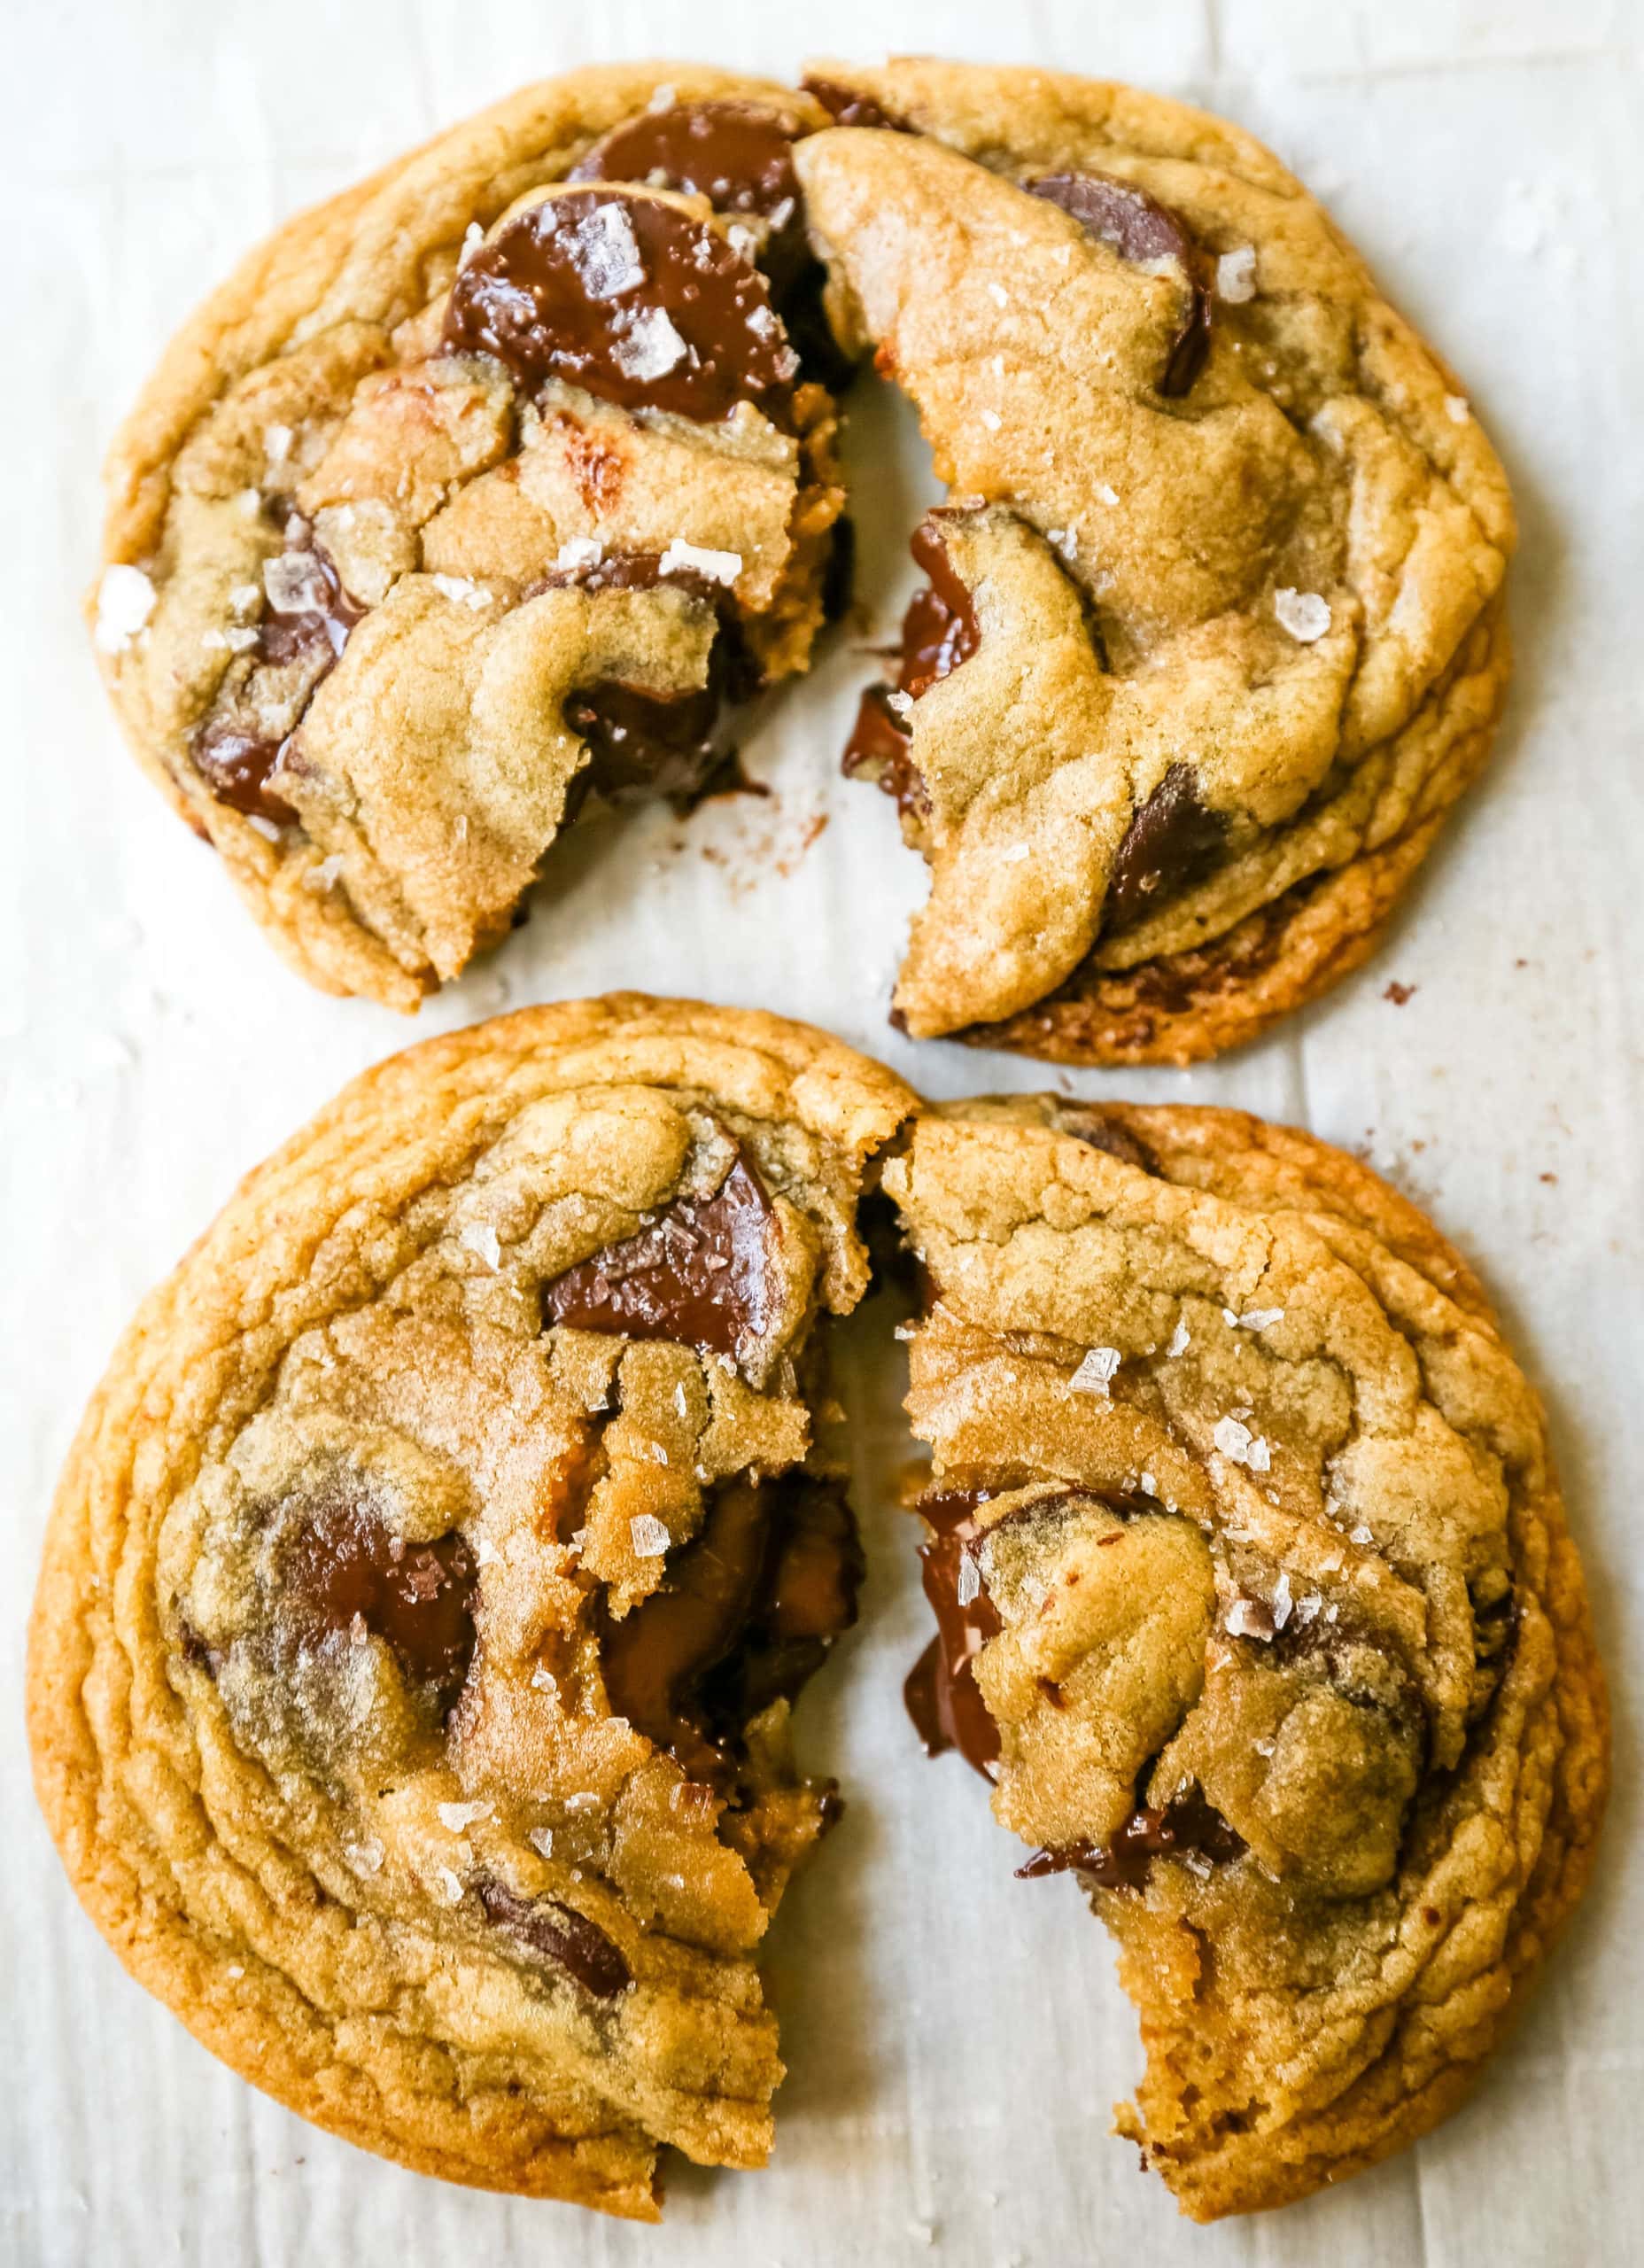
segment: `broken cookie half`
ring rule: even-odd
[[[207,301],[173,346],[115,442],[94,632],[120,718],[139,755],[227,867],[284,955],[316,984],[408,1007],[508,929],[550,845],[588,801],[699,793],[725,759],[724,707],[804,667],[849,571],[832,449],[841,360],[823,321],[790,149],[827,116],[809,97],[708,69],[593,68],[528,89],[283,229]]]
[[[1282,2204],[1363,2168],[1433,2126],[1465,2096],[1586,1880],[1608,1786],[1608,1713],[1581,1571],[1550,1464],[1542,1413],[1469,1270],[1421,1215],[1353,1161],[1313,1139],[1226,1110],[1081,1106],[1046,1097],[959,1104],[919,1117],[883,1176],[922,1272],[925,1309],[911,1337],[910,1417],[935,1461],[922,1500],[924,1582],[939,1628],[906,1693],[928,1749],[958,1748],[993,1784],[994,1814],[1032,1848],[1024,1876],[1073,1872],[1120,1943],[1120,1977],[1139,2008],[1147,2070],[1118,2123],[1196,2219]]]
[[[361,2145],[444,2178],[656,2218],[663,2145],[710,2166],[762,2163],[781,2064],[754,1958],[787,1881],[838,1813],[833,1783],[805,1777],[790,1752],[790,1704],[854,1617],[860,1550],[829,1444],[825,1322],[853,1308],[868,1281],[857,1200],[914,1099],[893,1076],[819,1032],[766,1016],[621,996],[527,1012],[413,1051],[363,1076],[252,1177],[129,1329],[85,1418],[54,1508],[31,1632],[29,1719],[39,1797],[77,1894],[129,1969],[221,2058],[291,2108]]]
[[[896,680],[865,695],[845,764],[896,795],[905,835],[932,867],[896,993],[896,1019],[916,1037],[950,1034],[1067,1062],[1183,1062],[1219,1052],[1326,988],[1368,954],[1446,811],[1484,762],[1508,674],[1501,594],[1515,523],[1503,471],[1454,375],[1389,307],[1319,204],[1251,136],[1178,104],[1097,81],[909,58],[871,71],[820,64],[806,84],[839,121],[794,155],[837,334],[913,400],[950,498],[914,537],[927,583],[909,609]]]

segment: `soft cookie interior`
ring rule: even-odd
[[[31,1728],[40,1797],[78,1893],[129,1967],[221,2056],[303,2114],[367,2147],[446,2178],[655,2218],[664,2146],[712,2166],[763,2163],[781,2063],[755,1958],[789,1876],[839,1814],[836,1789],[795,1763],[790,1705],[854,1618],[862,1557],[840,1475],[825,1332],[868,1278],[855,1215],[865,1173],[913,1099],[896,1080],[820,1034],[773,1019],[624,997],[531,1012],[397,1059],[357,1084],[251,1181],[134,1324],[89,1415],[55,1510],[32,1631]]]
[[[1361,2169],[1429,2129],[1462,2098],[1586,1877],[1604,1800],[1608,1741],[1603,1680],[1538,1405],[1470,1272],[1412,1207],[1327,1146],[1227,1111],[1082,1105],[1032,1097],[956,1105],[919,1119],[885,1174],[926,1288],[911,1348],[910,1418],[934,1453],[920,1557],[938,1630],[907,1686],[927,1748],[955,1748],[991,1783],[994,1814],[1030,1847],[1028,1877],[1073,1871],[1115,1937],[1147,2053],[1145,2077],[1118,2122],[1196,2218],[1276,2205]]]
[[[1507,675],[1498,597],[1514,531],[1505,477],[1457,382],[1384,301],[1317,203],[1250,137],[1177,105],[1095,82],[908,59],[870,73],[823,64],[807,82],[840,121],[795,152],[836,328],[914,401],[950,499],[914,539],[929,581],[909,611],[896,682],[868,693],[845,760],[889,789],[933,875],[896,991],[896,1018],[916,1037],[957,1033],[1067,1060],[1190,1060],[1247,1036],[1362,958],[1446,810],[1483,760]]]

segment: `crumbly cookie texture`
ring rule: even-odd
[[[281,952],[317,985],[408,1007],[503,932],[550,844],[591,790],[610,798],[694,788],[711,770],[719,703],[804,667],[828,602],[841,497],[833,458],[834,353],[818,314],[787,144],[827,117],[807,96],[712,69],[640,66],[584,70],[525,90],[280,230],[210,299],[174,342],[111,451],[104,573],[89,610],[113,701],[136,751],[183,816],[213,843]]]
[[[832,1784],[802,1778],[788,1752],[789,1700],[852,1617],[860,1560],[850,1515],[815,1432],[827,1408],[818,1317],[852,1308],[868,1277],[854,1213],[865,1171],[913,1102],[896,1078],[822,1033],[765,1015],[623,996],[528,1011],[418,1048],[366,1074],[247,1182],[126,1332],[70,1455],[51,1520],[30,1637],[29,1723],[39,1796],[75,1891],[128,1968],[221,2058],[294,2109],[363,2146],[445,2178],[655,2218],[661,2144],[712,2165],[762,2163],[781,2066],[753,1956],[787,1876],[834,1814]]]
[[[1147,2071],[1117,2121],[1196,2219],[1282,2204],[1363,2168],[1431,2127],[1463,2098],[1587,1876],[1608,1785],[1608,1711],[1581,1571],[1551,1468],[1542,1413],[1469,1269],[1417,1211],[1351,1159],[1309,1138],[1225,1110],[1088,1107],[1044,1097],[957,1105],[920,1117],[884,1176],[929,1286],[911,1351],[912,1426],[935,1452],[923,1559],[941,1635],[908,1689],[930,1748],[957,1744],[995,1782],[995,1814],[1037,1849],[1028,1875],[1074,1868],[1119,1944],[1121,1975],[1140,2013]]]
[[[899,684],[870,695],[847,763],[891,787],[933,875],[896,994],[897,1016],[916,1037],[952,1033],[1066,1061],[1190,1061],[1236,1043],[1323,989],[1368,953],[1441,818],[1485,759],[1509,668],[1500,595],[1515,528],[1506,479],[1457,379],[1390,307],[1318,203],[1250,136],[1179,105],[1120,87],[1045,74],[904,59],[872,72],[819,63],[810,82],[842,122],[795,151],[812,234],[830,268],[833,320],[916,404],[953,508],[928,521],[915,553],[934,575],[910,613]]]

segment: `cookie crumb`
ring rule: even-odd
[[[690,570],[728,586],[733,585],[742,571],[743,559],[738,552],[695,546],[681,537],[673,538],[660,560],[658,572],[663,576],[682,570]]]

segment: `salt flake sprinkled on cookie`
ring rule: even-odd
[[[569,538],[562,545],[556,555],[554,564],[557,570],[564,571],[578,571],[600,565],[604,556],[604,545],[599,539],[578,535]]]
[[[676,536],[663,554],[658,571],[663,576],[682,570],[689,570],[728,586],[734,584],[743,567],[742,555],[733,551],[699,547]]]
[[[958,1604],[963,1607],[971,1604],[980,1594],[981,1587],[980,1573],[970,1555],[965,1552],[960,1556],[956,1586],[956,1596]]]
[[[267,560],[263,568],[263,585],[268,602],[276,611],[284,614],[315,613],[324,615],[330,612],[330,587],[318,557],[309,552],[291,551]]]
[[[553,1854],[554,1842],[553,1829],[539,1826],[529,1830],[527,1839],[534,1849],[545,1859],[551,1858]]]
[[[1281,626],[1299,642],[1312,643],[1322,636],[1330,628],[1331,612],[1328,602],[1320,595],[1283,586],[1274,593],[1274,613]]]
[[[436,573],[431,579],[437,590],[450,602],[464,605],[474,610],[482,610],[491,603],[491,594],[478,583],[467,579]]]
[[[1265,1603],[1258,1599],[1237,1596],[1230,1603],[1224,1618],[1224,1627],[1230,1635],[1255,1638],[1265,1643],[1270,1641],[1275,1634],[1274,1616]]]
[[[1170,1358],[1178,1358],[1186,1351],[1190,1343],[1190,1334],[1184,1320],[1179,1317],[1166,1351]]]
[[[639,310],[633,316],[624,335],[612,341],[611,358],[625,376],[641,381],[654,380],[676,369],[687,354],[686,343],[663,308]]]
[[[1212,1435],[1215,1447],[1230,1462],[1259,1472],[1268,1471],[1270,1466],[1270,1449],[1265,1439],[1252,1433],[1248,1426],[1237,1418],[1229,1415],[1218,1420]]]
[[[1122,1357],[1119,1349],[1103,1347],[1091,1349],[1084,1357],[1068,1382],[1071,1390],[1106,1396],[1109,1391],[1111,1381],[1120,1368]]]
[[[435,1807],[442,1824],[452,1833],[461,1834],[474,1823],[486,1820],[492,1815],[494,1806],[489,1801],[441,1803]]]
[[[1468,423],[1470,415],[1470,407],[1467,398],[1458,395],[1449,394],[1445,397],[1445,411],[1450,420],[1459,425]]]
[[[269,467],[276,467],[283,463],[289,456],[295,438],[293,429],[284,424],[275,423],[264,428],[263,441],[266,457]]]
[[[589,299],[612,299],[637,288],[646,278],[638,241],[627,214],[619,203],[609,202],[590,206],[577,220],[572,232],[577,266]]]
[[[344,1857],[353,1871],[364,1876],[372,1876],[380,1871],[385,1859],[385,1849],[381,1841],[373,1837],[344,1845]]]
[[[151,578],[139,568],[126,564],[114,564],[105,570],[99,585],[94,638],[98,651],[110,656],[122,653],[148,621],[157,599]]]
[[[1264,1331],[1282,1321],[1284,1312],[1282,1308],[1251,1309],[1239,1315],[1229,1315],[1229,1319],[1237,1326],[1254,1332]]]
[[[1247,303],[1256,296],[1256,252],[1253,246],[1245,245],[1221,255],[1216,263],[1215,294],[1224,303],[1234,305]]]
[[[438,1881],[447,1903],[454,1906],[461,1903],[463,1893],[461,1882],[454,1870],[447,1867],[440,1867],[436,1870]]]
[[[632,1549],[638,1557],[662,1557],[670,1549],[672,1540],[669,1530],[660,1519],[650,1514],[640,1514],[630,1521]]]
[[[458,1242],[467,1249],[474,1253],[493,1271],[499,1268],[500,1254],[499,1239],[495,1229],[487,1224],[476,1223],[465,1225],[459,1233]]]

